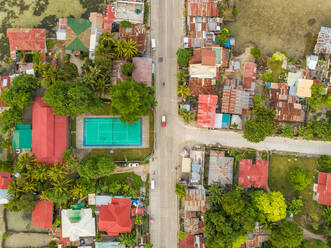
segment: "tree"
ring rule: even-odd
[[[184,101],[186,100],[187,96],[191,95],[190,94],[190,90],[188,86],[184,85],[179,85],[177,88],[177,94],[182,97]]]
[[[16,107],[12,107],[8,109],[3,111],[0,116],[0,121],[2,125],[2,130],[1,128],[2,133],[5,133],[13,128],[18,124],[22,124],[24,121],[22,110],[21,110]]]
[[[11,161],[6,161],[0,160],[0,172],[7,172],[12,173],[14,171],[13,162]]]
[[[252,54],[254,58],[257,59],[261,56],[261,51],[257,48],[252,48],[250,52],[251,54],[251,56]]]
[[[266,71],[263,75],[263,80],[266,82],[271,82],[272,81],[274,76],[273,75],[272,71]]]
[[[287,125],[283,125],[279,128],[281,128],[281,135],[284,137],[292,138],[294,135],[294,130],[291,126]]]
[[[183,70],[179,70],[176,75],[177,77],[177,79],[179,83],[182,83],[186,82],[189,75]]]
[[[192,50],[188,49],[179,48],[176,53],[177,57],[177,62],[180,66],[185,67],[187,66],[190,59],[192,55]]]
[[[178,183],[176,183],[176,193],[180,200],[184,199],[186,195],[186,186],[182,184]]]
[[[191,111],[184,109],[180,108],[178,111],[179,114],[183,119],[185,123],[189,123],[195,120],[195,115],[196,117],[195,111]]]
[[[134,220],[134,224],[140,226],[143,224],[142,216],[138,215],[139,216],[135,216]]]
[[[295,189],[301,191],[305,189],[312,181],[312,180],[303,168],[295,167],[290,170],[287,176],[289,181]]]
[[[303,239],[303,232],[301,228],[294,222],[289,221],[285,221],[275,226],[271,229],[270,240],[273,245],[278,248],[291,248],[298,247],[301,243]]]
[[[254,105],[258,105],[261,104],[262,100],[262,99],[261,95],[257,94],[255,96],[254,94],[253,102],[254,100]]]
[[[284,54],[285,53],[278,52],[276,52],[272,55],[271,60],[273,62],[283,62],[286,57]]]
[[[312,93],[311,97],[308,97],[307,100],[308,105],[314,110],[318,110],[322,108],[323,106],[327,101],[327,97],[325,94],[325,85],[323,84],[313,84],[311,87],[311,93]]]
[[[301,212],[304,205],[302,200],[300,199],[296,199],[292,200],[290,204],[288,206],[288,212],[291,214],[296,215],[300,213]]]
[[[269,136],[273,134],[276,128],[276,126],[273,120],[275,115],[273,110],[266,107],[263,105],[259,104],[254,107],[254,108],[251,113],[255,115],[254,119],[247,120],[244,126],[244,137],[248,140],[252,142],[258,142],[262,141],[266,138],[265,137]]]
[[[221,33],[216,36],[217,40],[217,44],[221,46],[222,46],[227,42],[228,42],[230,35],[231,32],[230,29],[226,28],[222,28]]]
[[[64,76],[64,80],[71,80],[77,78],[78,74],[78,70],[77,66],[69,61],[66,61],[63,66],[62,68]]]
[[[40,84],[36,77],[33,76],[28,74],[21,74],[13,79],[10,86],[2,92],[1,97],[1,98],[5,104],[11,107],[14,107],[20,110],[22,110],[28,106],[29,104],[33,102],[33,98],[36,90],[40,87]]]
[[[95,109],[100,106],[100,102],[95,98],[90,90],[83,83],[77,82],[69,82],[57,81],[49,87],[45,92],[43,99],[53,108],[55,114],[66,116],[75,116]]]
[[[270,222],[276,222],[286,218],[286,210],[287,206],[286,205],[285,200],[281,192],[272,192],[268,194],[263,191],[259,190],[256,191],[255,191],[251,194],[252,202],[253,206],[256,208],[259,213],[259,218],[262,223],[267,221]]]
[[[120,26],[125,28],[129,28],[133,27],[133,24],[130,22],[125,20],[120,22]]]
[[[77,169],[78,172],[81,177],[84,177],[88,179],[96,179],[99,177],[109,175],[113,172],[115,168],[115,164],[114,163],[109,155],[104,155],[102,156],[90,156],[82,160],[79,165]]]
[[[142,116],[148,114],[151,108],[155,107],[157,103],[154,97],[154,87],[148,87],[142,83],[138,83],[130,77],[122,82],[120,82],[113,87],[110,93],[110,97],[112,102],[111,109],[112,113],[120,116],[121,121],[128,123],[133,123],[137,121]]]
[[[118,40],[115,44],[115,52],[118,58],[119,57],[123,57],[129,59],[130,59],[139,53],[138,52],[138,51],[136,42],[131,40]]]
[[[42,85],[47,88],[49,87],[54,83],[59,80],[65,80],[65,77],[64,72],[62,69],[51,66],[53,65],[47,64],[42,64],[44,65],[40,65],[40,72],[43,79],[42,81]]]
[[[106,58],[107,60],[115,57],[115,50],[114,52],[115,45],[114,34],[107,32],[103,32],[99,37],[98,42],[98,46],[96,47],[95,58],[96,61],[101,61],[105,59]]]
[[[26,193],[24,193],[17,197],[11,196],[9,197],[9,201],[6,207],[9,211],[17,212],[19,211],[23,211],[29,213],[30,213],[33,211],[34,207],[37,202],[36,198],[32,194]],[[11,182],[9,187],[11,187],[13,183],[12,184]]]
[[[330,156],[322,155],[318,160],[319,167],[319,171],[329,173],[331,173],[331,158]]]
[[[74,173],[76,170],[79,164],[79,163],[78,159],[74,156],[71,150],[65,150],[62,156],[62,159],[65,165],[67,166],[68,170],[70,173]]]
[[[126,62],[122,64],[120,68],[121,68],[121,72],[126,75],[128,76],[131,75],[135,68],[133,63],[129,62]]]
[[[136,233],[134,229],[131,233],[124,233],[120,234],[119,239],[120,242],[123,246],[128,247],[134,247],[136,242],[135,243],[136,239],[135,240]]]
[[[233,192],[228,192],[223,195],[221,199],[222,205],[223,208],[226,213],[230,215],[234,215],[243,211],[244,206],[245,208],[245,203],[241,196],[240,192],[235,191]]]

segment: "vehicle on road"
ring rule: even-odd
[[[124,162],[119,162],[118,161],[117,166],[123,167],[126,167],[128,165]]]
[[[154,190],[155,188],[155,180],[153,178],[151,181],[151,189]]]
[[[152,50],[155,50],[156,48],[156,40],[155,39],[151,39],[151,42]]]
[[[161,120],[161,126],[164,127],[166,126],[166,115],[162,115]]]
[[[129,162],[128,167],[139,167],[139,163],[130,163]]]

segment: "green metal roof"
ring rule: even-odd
[[[86,30],[91,26],[91,24],[89,20],[82,19],[68,18],[68,25],[77,36]]]
[[[14,129],[13,136],[12,145],[14,149],[31,149],[32,143],[32,134],[31,125],[17,125],[15,131]]]
[[[221,48],[219,47],[215,47],[211,48],[216,52],[216,64],[221,64]]]
[[[77,222],[81,220],[81,211],[79,210],[71,210],[69,213],[69,218],[70,222]]]
[[[77,36],[66,48],[68,50],[77,51],[75,50],[79,51],[88,52],[89,50]]]

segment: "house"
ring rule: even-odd
[[[126,247],[119,242],[115,242],[107,241],[105,242],[95,242],[94,245],[95,248],[124,248]]]
[[[136,42],[138,51],[141,53],[143,53],[145,52],[146,44],[146,26],[143,24],[133,24],[133,26],[131,27],[122,27],[120,24],[118,35],[118,39],[123,40],[131,40],[135,42]]]
[[[7,38],[9,39],[10,55],[12,59],[16,59],[17,57],[17,52],[20,51],[25,51],[30,52],[35,51],[46,52],[46,30],[44,29],[40,29],[18,28],[8,28],[7,31]]]
[[[88,208],[86,209],[62,209],[61,214],[62,238],[66,239],[67,237],[72,242],[79,241],[81,237],[94,237],[96,234],[95,223],[95,219],[92,215],[92,209]]]
[[[217,66],[211,66],[199,64],[190,64],[189,67],[189,73],[191,78],[200,78],[207,79],[205,78],[215,79],[219,79],[219,71]]]
[[[222,20],[219,16],[219,10],[217,6],[217,3],[211,0],[186,0],[187,20],[187,25],[188,35],[184,39],[184,48],[199,47],[204,47],[212,45],[216,43],[216,37],[215,32],[222,30],[220,26]]]
[[[120,22],[123,21],[128,21],[132,23],[138,23],[143,24],[144,22],[144,1],[142,0],[117,0],[116,3],[116,11],[115,13],[116,21]]]
[[[0,172],[0,204],[8,204],[8,187],[10,183],[12,180],[11,175],[7,172]]]
[[[195,185],[200,185],[202,180],[203,170],[204,155],[204,151],[192,150],[190,154],[191,162],[191,177],[190,182]]]
[[[55,115],[53,109],[46,104],[40,97],[36,97],[32,107],[32,151],[36,156],[37,161],[40,162],[50,163],[61,162],[63,153],[68,147],[68,141],[67,137],[68,129],[68,120],[66,116]]]
[[[152,86],[152,58],[144,57],[134,57],[132,60],[133,63],[135,68],[132,74],[132,77],[135,81],[140,82],[146,83],[147,86],[150,87]]]
[[[1,93],[9,86],[10,86],[10,81],[11,81],[9,76],[0,76],[0,95],[1,97]],[[5,110],[9,109],[9,108],[0,98],[0,113]]]
[[[230,128],[230,124],[231,116],[230,114],[224,114],[216,113],[215,115],[215,119],[214,128],[222,129],[226,129]]]
[[[32,226],[42,229],[49,229],[52,227],[53,207],[53,202],[52,202],[45,200],[41,200],[37,202],[32,213]]]
[[[282,122],[302,122],[304,119],[304,112],[301,104],[297,102],[297,98],[294,96],[290,96],[289,93],[290,87],[285,83],[267,83],[266,86],[270,89],[271,99],[271,103],[275,111],[275,120]]]
[[[225,79],[222,97],[221,113],[225,113],[241,115],[247,114],[248,110],[249,110],[250,102],[251,95],[249,91],[245,91],[239,84],[239,80],[229,79]]]
[[[102,232],[107,232],[108,236],[119,236],[120,233],[130,233],[132,228],[132,222],[130,218],[130,210],[131,202],[129,198],[112,198],[112,202],[107,205],[103,205],[100,207],[98,221],[98,230]]]
[[[18,63],[17,73],[20,74],[24,73],[25,74],[35,75],[33,65],[33,63],[20,63],[19,65]]]
[[[315,70],[318,62],[318,56],[314,55],[309,55],[311,56],[307,56],[306,60],[307,64],[307,68],[310,70]]]
[[[244,65],[244,74],[243,79],[244,85],[244,89],[250,90],[254,91],[255,87],[256,74],[257,64],[255,63],[249,62]]]
[[[202,248],[206,247],[205,244],[205,239],[203,235],[204,234],[197,234],[195,235],[191,234],[187,234],[185,238],[179,241],[179,248]]]
[[[313,84],[313,80],[307,79],[299,79],[298,84],[297,82],[297,87],[296,96],[299,97],[305,98],[307,97],[311,97],[311,88]]]
[[[187,212],[199,212],[204,213],[206,210],[206,202],[207,204],[206,198],[206,194],[204,189],[194,189],[188,188],[186,191],[186,196],[184,200],[184,211]]]
[[[220,187],[224,187],[227,185],[232,185],[233,177],[233,172],[234,158],[230,157],[225,157],[225,155],[224,151],[219,151],[211,150],[210,153],[209,165],[208,180],[208,185],[210,185],[214,183],[218,183],[222,186]]]
[[[182,173],[190,173],[191,171],[191,158],[182,158]]]
[[[260,247],[261,247],[263,242],[265,242],[269,240],[269,235],[267,231],[263,230],[261,225],[258,223],[256,223],[256,226],[252,233],[247,234],[247,239],[244,245],[245,248]]]
[[[256,160],[256,164],[253,164],[252,160],[250,159],[244,159],[240,161],[239,170],[238,186],[246,187],[250,187],[252,186],[256,188],[262,188],[266,189],[267,188],[268,180],[268,161],[262,160]]]
[[[224,48],[217,45],[213,45],[213,46],[201,48],[197,48],[193,50],[193,55],[190,60],[188,64],[199,64],[212,66],[223,67],[227,67],[227,63],[229,59],[230,54],[229,49]]]
[[[206,78],[194,78],[190,77],[189,80],[189,84],[190,94],[195,96],[204,95],[210,95],[215,93],[216,85],[216,79]]]
[[[31,125],[27,124],[25,125],[16,125],[16,127],[14,131],[13,132],[12,145],[13,149],[23,149],[28,152],[31,150],[32,144],[32,134]]]
[[[89,57],[90,59],[94,59],[95,56],[94,55],[98,41],[99,37],[104,31],[104,25],[103,20],[104,22],[104,17],[102,14],[94,12],[93,11],[90,15],[89,20],[91,24],[90,34],[89,49]],[[110,27],[110,33],[111,31],[111,25]]]
[[[197,122],[197,126],[199,127],[203,127],[214,128],[215,119],[216,107],[216,106],[218,102],[218,96],[214,95],[199,95],[198,107]]]
[[[331,206],[331,173],[329,173],[319,172],[318,177],[318,182],[317,186],[315,183],[314,188],[314,196],[317,201],[318,204],[326,205],[327,206]]]
[[[289,91],[289,95],[292,96],[296,96],[297,86],[297,84],[300,78],[302,78],[302,73],[303,72],[299,71],[295,73],[289,72],[287,76],[287,83],[290,88]]]
[[[327,27],[321,27],[318,36],[314,51],[317,54],[323,53],[324,54],[331,54],[331,28]]]
[[[90,45],[91,25],[91,21],[83,19],[67,18],[59,18],[59,26],[56,35],[58,40],[63,40],[65,45],[66,53],[69,54],[76,51],[85,52],[89,52]],[[95,23],[98,21],[94,22],[95,27],[96,31],[98,25],[100,29],[100,24]],[[95,32],[95,39],[92,43],[96,44],[97,35]],[[96,48],[94,45],[92,47]],[[97,14],[96,17],[97,19]]]

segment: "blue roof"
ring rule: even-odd
[[[223,114],[222,117],[222,128],[229,128],[230,124],[231,115],[229,114]]]
[[[297,86],[295,85],[291,86],[289,88],[289,95],[292,96],[296,96],[297,90]]]

